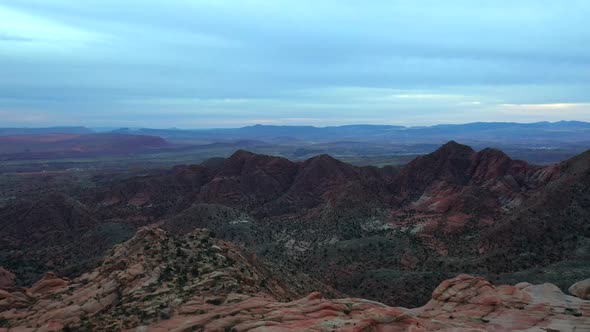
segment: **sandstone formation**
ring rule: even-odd
[[[480,277],[463,275],[444,281],[432,294],[432,299],[424,306],[413,309],[388,306],[377,302],[355,298],[328,299],[318,292],[331,296],[340,295],[304,276],[284,271],[265,264],[234,245],[211,238],[210,231],[201,229],[181,237],[174,237],[159,228],[142,228],[131,240],[115,247],[98,269],[70,281],[49,273],[31,288],[7,288],[0,291],[0,332],[97,331],[258,331],[548,331],[590,331],[590,302],[564,294],[553,284],[533,285],[524,283],[513,286],[495,286]],[[293,301],[311,291],[309,295]]]
[[[466,275],[462,275],[444,282],[434,291],[432,300],[423,307],[412,309],[390,307],[376,302],[353,298],[330,300],[323,297],[318,293],[313,293],[302,299],[286,303],[280,303],[267,297],[243,297],[235,302],[227,301],[218,307],[201,303],[191,303],[181,309],[178,315],[154,325],[136,328],[132,331],[224,331],[373,331],[509,331],[590,331],[590,303],[566,295],[553,285],[549,284],[540,285],[520,284],[516,286],[503,286],[495,287],[484,279]]]
[[[140,229],[132,239],[115,247],[99,268],[71,281],[59,278],[54,273],[47,273],[44,278],[29,288],[8,288],[0,290],[0,321],[7,322],[12,331],[22,331],[13,327],[31,327],[35,331],[60,330],[66,327],[86,331],[100,330],[115,331],[168,318],[179,310],[180,305],[197,299],[209,304],[219,304],[227,300],[228,296],[240,298],[241,294],[263,294],[282,301],[293,299],[316,289],[323,289],[330,293],[329,289],[303,275],[296,273],[286,273],[262,263],[252,254],[248,254],[232,244],[210,238],[210,231],[200,229],[184,236],[173,237],[161,229],[151,227]]]
[[[568,289],[569,293],[579,298],[587,300],[590,300],[590,278],[578,282],[574,284]]]

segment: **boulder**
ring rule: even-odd
[[[590,278],[583,280],[576,283],[571,286],[568,290],[569,293],[579,298],[586,300],[590,300]]]
[[[54,292],[56,290],[66,286],[70,283],[67,280],[59,278],[55,273],[51,272],[47,272],[44,277],[32,286],[29,290],[30,293],[35,294],[42,294]]]

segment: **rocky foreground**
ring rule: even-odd
[[[84,331],[344,331],[590,331],[590,301],[562,293],[560,289],[552,284],[534,285],[523,283],[513,286],[495,286],[481,278],[463,274],[446,281],[433,291],[431,300],[423,307],[412,309],[392,307],[376,302],[354,298],[330,299],[316,292],[292,301],[313,290],[319,290],[329,297],[340,295],[303,275],[275,268],[260,261],[232,244],[214,239],[208,230],[199,230],[181,237],[173,237],[159,228],[143,228],[132,239],[115,247],[99,268],[74,280],[62,279],[50,273],[29,289],[5,285],[0,290],[0,332]],[[572,293],[587,298],[589,284],[587,280],[571,288]]]

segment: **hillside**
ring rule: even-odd
[[[69,277],[75,277],[95,264],[109,247],[129,238],[138,227],[154,224],[174,234],[183,234],[202,227],[212,229],[219,238],[244,245],[266,259],[292,270],[304,272],[349,295],[377,300],[391,305],[414,306],[426,303],[432,290],[441,282],[460,273],[477,273],[491,279],[511,283],[523,281],[556,283],[563,289],[590,273],[587,194],[589,167],[587,153],[560,164],[543,167],[512,159],[497,149],[485,149],[478,152],[465,145],[449,142],[430,154],[417,158],[404,167],[356,167],[323,154],[300,162],[238,150],[230,158],[210,160],[200,165],[178,166],[172,169],[124,179],[110,180],[75,197],[49,195],[33,202],[21,199],[0,207],[0,229],[5,230],[0,245],[5,254],[0,257],[0,265],[14,271],[18,284],[27,285],[48,269]],[[19,231],[21,225],[43,225],[37,235]]]
[[[520,331],[530,328],[554,331],[567,329],[582,331],[590,328],[590,302],[561,293],[558,288],[551,284],[535,285],[524,283],[513,286],[495,286],[481,278],[463,275],[445,281],[433,291],[431,300],[423,307],[412,309],[390,307],[380,303],[356,298],[326,299],[324,295],[334,296],[330,289],[304,275],[283,270],[267,264],[232,244],[214,239],[210,231],[199,229],[183,236],[174,237],[159,228],[141,228],[134,237],[110,251],[98,268],[73,280],[63,279],[50,272],[28,289],[7,286],[0,289],[0,330],[8,332],[31,331],[257,331],[279,330],[284,331],[367,331],[472,331],[476,330],[503,331]]]

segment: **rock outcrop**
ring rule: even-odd
[[[590,278],[578,282],[572,285],[568,290],[569,293],[579,298],[587,300],[590,300]]]
[[[0,321],[7,322],[12,331],[22,331],[14,327],[34,327],[31,331],[58,331],[66,327],[83,331],[117,331],[145,324],[151,324],[174,315],[190,304],[199,301],[209,305],[218,305],[247,294],[263,294],[277,301],[290,300],[324,287],[304,275],[296,273],[285,273],[274,267],[261,262],[252,254],[244,252],[235,245],[212,238],[210,230],[200,229],[184,236],[173,237],[161,229],[151,227],[140,229],[134,237],[121,245],[116,246],[97,269],[73,280],[62,279],[50,272],[29,289],[19,288],[0,290]]]
[[[461,275],[444,282],[434,291],[432,300],[423,307],[412,309],[390,307],[376,302],[353,298],[330,300],[315,292],[300,300],[280,304],[268,297],[252,296],[243,296],[216,306],[199,303],[192,303],[179,311],[179,315],[150,326],[140,327],[132,331],[221,331],[226,330],[239,331],[421,331],[590,331],[590,302],[567,296],[552,284],[532,285],[523,283],[515,286],[494,286],[484,279],[467,275]]]
[[[47,272],[42,279],[35,283],[32,287],[28,289],[28,292],[34,294],[46,294],[53,293],[57,290],[68,285],[69,281],[66,279],[59,278],[55,273],[51,272]]]
[[[482,278],[466,275],[447,280],[434,290],[431,300],[423,307],[412,309],[392,307],[376,302],[355,298],[329,299],[316,291],[320,290],[329,296],[340,295],[304,276],[276,269],[259,261],[232,244],[211,238],[210,231],[202,229],[181,237],[173,237],[163,230],[154,227],[141,229],[131,240],[115,247],[99,268],[74,280],[61,279],[50,272],[30,289],[13,288],[0,291],[0,332],[97,331],[262,331],[541,331],[590,331],[590,302],[564,294],[553,284],[533,285],[524,283],[513,286],[495,286]],[[293,300],[313,290],[308,296]]]

